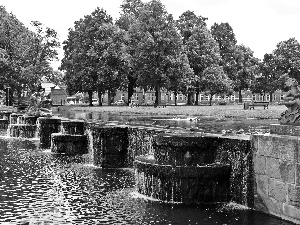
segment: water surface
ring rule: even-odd
[[[134,171],[128,168],[120,169],[102,169],[92,165],[90,155],[70,156],[53,154],[48,150],[39,149],[37,141],[23,140],[12,138],[0,138],[0,224],[23,224],[28,221],[32,224],[150,224],[176,224],[180,225],[193,224],[246,224],[253,225],[257,224],[270,225],[286,225],[290,223],[232,204],[226,205],[191,205],[166,203],[143,197],[135,192],[135,182]]]

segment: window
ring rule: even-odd
[[[161,94],[161,100],[165,100],[165,94]]]
[[[203,94],[200,94],[200,101],[203,101]]]
[[[125,98],[125,94],[121,94],[121,100],[124,100]]]
[[[266,101],[270,101],[270,95],[266,95]]]
[[[273,100],[276,101],[277,99],[277,95],[274,94],[273,96]]]
[[[280,98],[280,100],[283,100],[284,95],[281,95]]]
[[[135,93],[135,100],[139,100],[139,94],[137,93]]]
[[[256,95],[252,95],[253,102],[254,101],[256,101]]]
[[[180,95],[180,101],[184,100],[183,99],[183,95],[181,93]]]

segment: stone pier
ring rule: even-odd
[[[275,124],[270,126],[271,130],[269,135],[253,135],[252,141],[254,152],[254,168],[256,185],[255,202],[254,209],[292,221],[296,223],[300,223],[300,149],[299,151],[300,143],[300,126]]]
[[[38,120],[38,131],[40,139],[40,147],[43,148],[50,148],[51,146],[51,134],[54,133],[59,133],[61,128],[61,119],[49,117],[39,117]]]

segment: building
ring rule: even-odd
[[[48,94],[48,98],[52,100],[52,105],[66,105],[67,103],[67,94],[65,90],[65,89],[62,88],[58,86],[54,86],[56,87],[52,87],[50,93]]]

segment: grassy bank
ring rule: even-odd
[[[168,106],[165,108],[156,108],[148,106],[144,106],[131,108],[127,106],[101,106],[103,107],[95,106],[91,107],[85,106],[69,106],[69,109],[75,111],[84,111],[88,112],[92,111],[97,112],[108,112],[115,113],[134,114],[157,115],[172,115],[201,116],[229,117],[249,118],[270,119],[276,119],[280,117],[280,114],[286,110],[286,107],[281,105],[270,105],[268,109],[263,109],[263,107],[258,107],[253,110],[244,110],[242,105],[217,105],[215,106]]]

